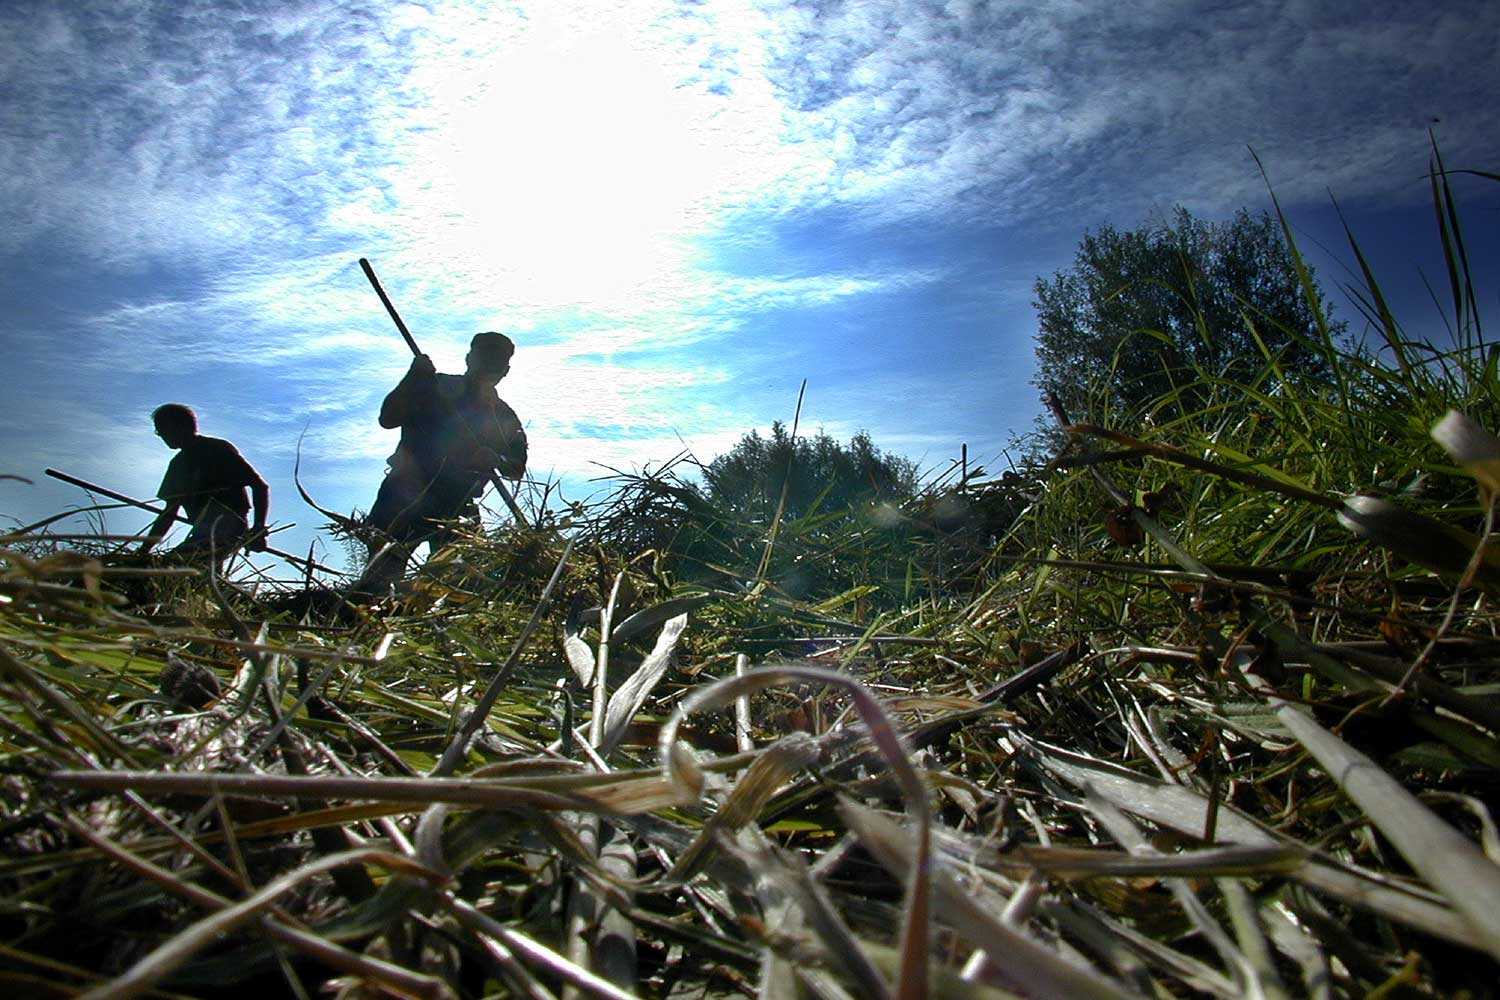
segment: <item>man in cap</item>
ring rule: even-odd
[[[476,499],[495,472],[514,480],[524,474],[527,457],[527,438],[514,411],[499,397],[494,388],[508,372],[515,347],[509,338],[491,331],[473,336],[463,376],[438,374],[428,355],[417,355],[404,378],[385,398],[378,418],[382,428],[401,428],[401,438],[365,524],[375,530],[367,541],[369,560],[355,590],[376,593],[400,578],[411,555],[425,540],[434,552],[452,539],[451,520],[477,517]]]
[[[269,499],[268,484],[229,441],[199,434],[194,410],[180,403],[167,403],[153,411],[152,418],[158,437],[178,454],[171,459],[157,494],[166,506],[148,529],[140,553],[148,552],[171,527],[180,508],[192,526],[186,538],[171,551],[189,557],[211,556],[217,567],[242,541],[250,550],[263,551]],[[254,509],[254,526],[246,523],[251,504],[245,495],[248,486]]]

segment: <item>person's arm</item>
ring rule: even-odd
[[[496,466],[501,475],[510,479],[520,479],[526,472],[528,453],[527,440],[524,431],[517,426],[515,433],[511,438],[508,449],[503,455],[502,461]]]
[[[415,356],[411,366],[401,381],[385,398],[382,404],[378,420],[381,427],[391,429],[403,426],[409,418],[413,407],[414,398],[430,391],[436,375],[436,369],[429,356],[424,354]]]
[[[249,489],[253,512],[253,522],[245,538],[245,547],[253,551],[265,550],[266,529],[270,500],[268,483],[232,443],[225,441],[220,444],[220,452],[216,465],[224,482]]]
[[[187,491],[188,476],[183,455],[180,451],[169,463],[156,495],[163,503],[164,507],[146,531],[146,537],[138,551],[142,554],[147,553],[163,539],[177,519],[177,514],[182,505],[182,497]]]
[[[169,531],[175,520],[181,504],[175,501],[167,501],[163,510],[147,529],[145,538],[138,550],[141,555],[150,551],[165,535]]]
[[[525,433],[514,411],[501,400],[496,409],[491,446],[494,453],[493,467],[505,478],[518,479],[524,475],[527,462],[527,441]]]
[[[253,551],[263,551],[266,547],[266,529],[270,498],[268,484],[257,475],[256,481],[250,485],[253,513],[253,522],[245,546]]]

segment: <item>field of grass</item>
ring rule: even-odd
[[[1368,352],[1322,343],[1338,375],[1327,385],[1300,388],[1267,357],[1257,378],[1231,382],[1193,371],[1194,393],[1064,424],[1071,445],[1053,460],[997,476],[947,477],[905,506],[742,524],[686,488],[675,469],[629,478],[595,505],[470,539],[428,562],[400,599],[359,607],[291,585],[217,586],[199,576],[120,569],[37,535],[0,540],[0,978],[15,996],[664,997],[1486,997],[1500,994],[1500,615],[1500,557],[1489,541],[1500,472],[1500,355],[1486,343],[1451,191],[1439,176],[1433,196],[1450,265],[1447,349],[1408,337],[1367,274]]]

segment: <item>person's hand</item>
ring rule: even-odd
[[[267,545],[266,539],[267,533],[263,526],[255,528],[247,535],[244,545],[247,550],[257,552],[265,552]]]
[[[484,472],[488,473],[492,471],[498,472],[501,476],[512,479],[519,478],[524,472],[515,470],[518,464],[508,454],[487,448],[480,448],[478,452],[479,459],[482,464]]]
[[[425,354],[418,354],[414,358],[408,375],[423,378],[435,377],[436,369],[430,357]]]

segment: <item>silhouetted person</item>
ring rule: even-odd
[[[378,421],[383,428],[401,428],[400,443],[388,460],[389,469],[365,522],[378,533],[366,541],[370,559],[355,589],[374,593],[400,578],[413,552],[425,541],[434,552],[452,539],[452,527],[441,522],[478,518],[476,500],[495,471],[512,480],[524,475],[527,457],[526,436],[514,411],[499,398],[494,388],[508,372],[515,345],[503,334],[487,332],[473,336],[463,376],[438,374],[429,356],[417,355],[404,379],[385,397]]]
[[[171,527],[180,508],[192,526],[187,537],[172,550],[175,554],[198,558],[212,553],[218,564],[240,543],[253,550],[263,550],[269,499],[269,486],[229,441],[198,434],[196,414],[186,405],[171,403],[160,406],[151,414],[157,434],[168,447],[178,451],[169,464],[157,494],[166,506],[149,528],[140,552],[148,552]],[[246,523],[251,504],[246,497],[247,486],[254,503],[254,524]]]

